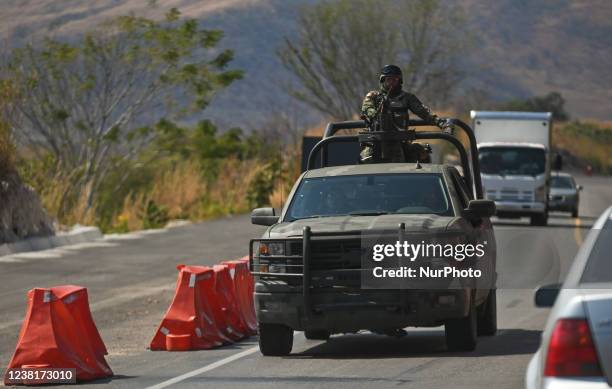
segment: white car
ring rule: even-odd
[[[551,175],[551,186],[549,196],[549,210],[554,211],[559,211],[570,212],[573,218],[577,218],[578,215],[580,191],[583,189],[581,185],[577,185],[574,179],[570,174],[562,172],[556,172]]]
[[[578,253],[563,285],[548,285],[537,290],[535,298],[536,305],[542,307],[553,306],[544,329],[540,347],[529,363],[526,374],[526,388],[531,389],[540,388],[544,389],[569,388],[575,389],[586,388],[610,388],[612,383],[612,255],[612,207],[610,207],[598,219]]]

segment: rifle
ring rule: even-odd
[[[388,94],[384,92],[377,96],[376,101],[378,106],[377,110],[372,119],[366,115],[362,115],[361,117],[365,122],[370,131],[383,131],[382,120],[383,122],[383,116],[386,112],[388,108],[389,100]]]

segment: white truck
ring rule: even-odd
[[[548,112],[513,112],[491,111],[470,111],[478,147],[483,188],[485,198],[496,201],[497,217],[508,218],[530,217],[531,225],[543,226],[547,224],[548,214],[548,197],[550,188],[551,154],[551,128],[552,114]]]

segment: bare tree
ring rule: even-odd
[[[455,6],[444,5],[438,0],[399,0],[382,2],[373,0],[340,0],[336,2],[325,2],[304,8],[299,19],[299,37],[295,40],[286,39],[278,55],[286,68],[296,76],[300,87],[290,87],[291,95],[318,111],[337,119],[349,119],[357,113],[366,92],[377,87],[377,75],[383,65],[397,62],[404,70],[404,87],[414,93],[422,94],[430,104],[444,103],[465,74],[461,69],[461,54],[465,53],[471,40],[469,32],[465,29],[461,9]]]
[[[183,115],[206,107],[215,92],[241,77],[241,71],[230,71],[225,69],[233,57],[233,52],[215,49],[222,36],[221,31],[200,29],[196,20],[179,20],[179,12],[173,8],[162,22],[131,16],[124,16],[109,21],[87,32],[83,39],[73,44],[47,38],[39,45],[29,45],[14,51],[8,64],[0,73],[19,87],[19,99],[16,104],[22,123],[15,122],[17,140],[41,156],[52,155],[60,174],[70,179],[73,198],[85,195],[89,209],[100,185],[119,160],[133,160],[156,136],[154,127],[141,125],[161,117]]]

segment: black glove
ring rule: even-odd
[[[439,118],[436,123],[438,127],[442,129],[445,133],[452,135],[454,135],[454,126],[451,121],[450,119]]]

